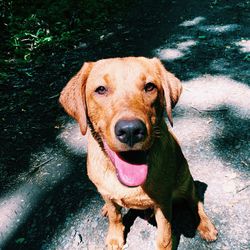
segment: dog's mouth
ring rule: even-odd
[[[122,184],[130,187],[134,187],[142,185],[146,180],[148,172],[147,157],[148,154],[147,151],[132,151],[120,152],[116,152],[110,149],[110,147],[105,143],[104,142],[104,147],[106,152],[114,166],[115,166],[117,175],[119,180]]]

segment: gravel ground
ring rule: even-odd
[[[237,1],[233,3],[226,1],[188,1],[184,2],[177,1],[172,3],[168,10],[161,9],[161,15],[165,15],[155,29],[147,27],[150,36],[161,34],[161,44],[155,45],[155,41],[152,37],[148,45],[141,42],[141,50],[136,50],[135,41],[129,41],[132,46],[126,53],[160,57],[169,69],[183,80],[184,92],[174,112],[174,131],[180,141],[185,155],[189,162],[191,171],[195,179],[207,185],[205,195],[205,209],[219,230],[219,237],[216,242],[209,244],[201,240],[198,235],[181,234],[178,249],[213,249],[217,250],[238,249],[246,250],[250,248],[249,208],[250,204],[249,151],[250,136],[249,131],[250,100],[249,77],[249,55],[250,47],[248,35],[249,31],[249,1]],[[104,249],[104,241],[107,230],[107,219],[102,217],[100,213],[103,202],[95,188],[87,178],[85,166],[86,146],[85,138],[81,136],[78,126],[65,115],[58,118],[57,123],[62,128],[55,141],[38,148],[30,155],[29,181],[25,180],[0,198],[1,223],[0,228],[0,249]],[[124,214],[129,213],[127,224],[128,233],[126,248],[130,250],[141,249],[149,250],[154,248],[155,228],[154,223],[147,221],[141,213],[124,211]],[[98,57],[98,53],[104,57],[122,55],[121,49],[128,48],[124,43],[114,45],[117,51],[109,52],[110,45],[116,41],[115,34],[110,34],[102,48],[97,48],[94,58]],[[126,28],[134,35],[135,30]]]

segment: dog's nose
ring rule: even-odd
[[[135,144],[144,140],[147,134],[147,130],[145,125],[141,120],[137,119],[133,120],[120,120],[116,123],[115,128],[115,134],[117,138],[119,141],[128,145],[131,147]]]

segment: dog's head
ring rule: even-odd
[[[163,118],[163,114],[164,106],[166,106],[167,116],[172,125],[172,109],[178,101],[182,89],[180,81],[172,74],[167,71],[157,58],[149,59],[141,57],[122,58],[106,59],[95,62],[85,63],[81,69],[69,82],[62,92],[59,100],[67,112],[79,122],[82,134],[86,133],[88,120],[95,137],[100,139],[104,149],[117,169],[119,178],[121,182],[129,186],[134,186],[139,185],[145,180],[147,172],[146,163],[146,155],[157,135],[158,126]],[[131,177],[134,180],[126,180]]]

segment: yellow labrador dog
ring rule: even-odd
[[[172,124],[172,108],[176,105],[182,90],[181,83],[174,75],[167,71],[157,58],[149,59],[142,57],[128,57],[124,58],[114,58],[85,63],[78,73],[71,79],[61,93],[60,102],[69,115],[77,120],[83,135],[87,133],[88,143],[87,169],[89,178],[96,186],[105,201],[104,211],[108,214],[109,226],[106,242],[108,249],[122,249],[124,244],[124,228],[120,211],[122,207],[140,209],[153,208],[157,224],[157,232],[156,243],[157,249],[172,249],[171,228],[172,200],[180,198],[185,198],[193,209],[197,209],[200,219],[198,230],[202,238],[208,241],[214,241],[217,237],[217,231],[204,211],[203,205],[198,199],[192,177],[189,170],[187,162],[175,137],[168,129],[163,116],[165,107],[169,122]]]

